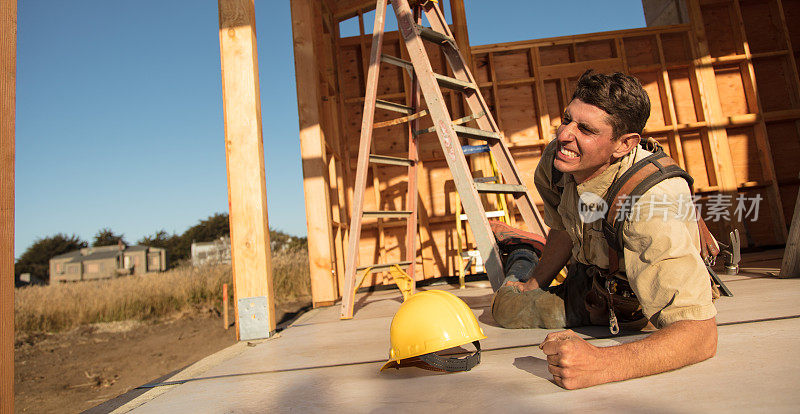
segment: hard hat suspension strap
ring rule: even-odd
[[[450,372],[464,371],[468,371],[470,370],[480,363],[480,352],[481,350],[479,341],[475,341],[471,343],[476,347],[476,351],[470,355],[460,358],[448,358],[439,356],[434,353],[430,353],[419,356],[420,359],[429,365],[435,368]]]

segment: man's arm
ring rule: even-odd
[[[515,285],[519,287],[521,291],[532,290],[549,286],[560,271],[568,262],[571,256],[573,245],[571,239],[566,231],[551,228],[548,234],[547,239],[537,266],[535,266],[527,282],[509,282],[505,285]]]
[[[717,338],[717,331],[715,318],[700,321],[690,320],[677,321],[641,340],[616,346],[604,347],[595,347],[570,330],[550,333],[540,347],[547,356],[548,368],[557,384],[567,389],[583,388],[600,384],[657,374],[690,365],[712,357],[716,354]]]

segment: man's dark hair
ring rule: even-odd
[[[609,122],[613,129],[613,139],[617,139],[622,135],[628,133],[642,133],[650,113],[650,101],[647,93],[636,78],[619,72],[608,75],[595,72],[589,68],[580,78],[571,99],[579,99],[585,103],[595,106],[605,111],[609,116]]]

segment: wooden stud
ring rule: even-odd
[[[237,308],[235,317],[238,337],[242,339],[238,305],[240,299],[265,297],[267,304],[267,331],[254,333],[245,339],[266,338],[275,330],[274,298],[272,287],[272,274],[268,224],[259,88],[254,7],[253,0],[219,0],[220,48],[221,56],[229,203],[230,207],[230,227],[235,301]]]
[[[14,413],[14,285],[15,281],[14,260],[15,170],[15,127],[17,4],[17,0],[1,0],[0,5],[0,413],[9,414]]]
[[[467,66],[472,71],[474,68],[472,60],[472,55],[470,45],[466,20],[466,13],[463,0],[451,0],[450,4],[453,29],[453,33],[458,47],[461,51]]]
[[[779,277],[783,278],[794,277],[800,277],[800,191],[798,191],[798,196],[796,201],[790,230],[784,251],[784,255],[781,266]]]
[[[771,215],[773,227],[773,232],[778,243],[785,243],[788,233],[775,171],[771,147],[767,134],[767,130],[763,117],[759,117],[754,129],[761,167],[764,180],[770,182],[768,189],[768,195],[772,200],[768,203]],[[741,71],[747,73],[742,78],[745,90],[749,112],[759,114],[764,111],[758,94],[754,68],[752,62],[749,45],[746,39],[746,32],[738,1],[733,3],[733,17],[739,29],[739,35],[742,40],[741,44],[746,60],[739,65]]]
[[[314,306],[338,299],[338,284],[332,273],[332,260],[329,244],[331,229],[330,224],[329,189],[326,183],[327,168],[325,163],[324,135],[321,124],[319,80],[318,71],[309,69],[318,67],[318,51],[315,44],[314,13],[315,2],[311,0],[291,0],[292,30],[294,45],[301,153],[304,179],[305,205],[308,230],[308,240],[309,260],[312,294]]]

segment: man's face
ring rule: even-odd
[[[613,135],[613,128],[607,119],[608,114],[598,107],[585,103],[579,99],[573,99],[566,108],[563,115],[562,122],[557,131],[558,146],[554,163],[555,168],[564,173],[571,173],[579,184],[598,175],[608,167],[613,160],[612,154],[617,150],[619,142],[612,139]]]

